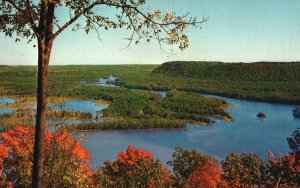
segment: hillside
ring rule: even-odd
[[[248,81],[300,81],[300,62],[290,62],[286,63],[278,62],[267,62],[245,63],[233,63],[211,62],[193,62],[191,61],[187,62],[179,61],[174,62],[168,62],[163,64],[152,71],[152,73],[166,76],[187,77],[206,79],[219,80],[226,80],[237,81],[241,80]]]

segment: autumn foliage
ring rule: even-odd
[[[89,168],[90,156],[89,152],[69,133],[59,129],[55,134],[49,130],[45,132],[44,163],[45,168],[44,175],[44,180],[43,184],[47,187],[51,186],[52,187],[84,187],[93,184],[93,171]],[[33,127],[17,127],[2,133],[2,140],[0,143],[0,186],[6,187],[6,186],[11,185],[18,187],[31,187],[31,180],[33,160],[33,151],[34,129]]]
[[[221,176],[222,172],[222,168],[209,158],[208,157],[205,163],[199,163],[197,168],[190,176],[187,181],[187,186],[185,187],[196,188],[201,187],[210,188],[214,188],[222,184],[222,188],[226,186],[226,182],[222,181]]]
[[[208,155],[202,154],[195,150],[189,151],[179,147],[176,148],[173,154],[173,158],[169,163],[173,168],[173,174],[159,161],[155,159],[151,153],[134,147],[129,145],[126,151],[118,154],[115,161],[107,161],[95,171],[91,170],[89,165],[90,161],[90,154],[73,135],[61,129],[55,132],[45,131],[45,138],[44,163],[43,186],[48,187],[122,187],[128,188],[135,187],[143,188],[166,187],[201,188],[218,188],[263,187],[299,187],[300,183],[300,162],[295,153],[285,154],[287,155],[279,154],[277,158],[271,151],[267,161],[262,161],[257,155],[250,153],[237,154],[233,153],[228,154],[224,160],[220,161]],[[31,180],[32,172],[34,127],[17,127],[2,133],[0,144],[0,187],[31,187]]]
[[[129,146],[125,152],[120,152],[117,157],[117,160],[113,162],[109,161],[105,162],[105,166],[97,170],[96,175],[97,182],[104,187],[145,187],[149,188],[153,187],[170,187],[172,184],[172,175],[158,160],[154,160],[152,154],[148,152]]]
[[[286,155],[284,155],[280,153],[277,159],[274,154],[275,153],[269,152],[268,160],[267,164],[268,168],[268,174],[270,179],[270,183],[274,186],[279,186],[290,187],[297,184],[299,187],[300,185],[300,160],[296,160],[296,156],[294,153]]]

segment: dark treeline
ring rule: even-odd
[[[249,81],[300,81],[300,77],[299,73],[300,69],[300,62],[288,62],[284,63],[280,62],[267,62],[245,63],[233,63],[211,62],[187,62],[178,61],[174,62],[168,62],[163,64],[157,68],[152,71],[153,74],[158,73],[164,75],[180,77],[188,77],[206,79],[225,80],[240,81],[238,80]]]
[[[186,126],[184,123],[174,120],[158,118],[144,119],[140,119],[124,118],[124,119],[112,121],[107,121],[95,123],[84,123],[72,125],[67,125],[64,127],[71,131],[78,130],[115,130],[134,129],[151,129],[168,128],[166,129],[175,128],[185,128]]]
[[[61,119],[68,118],[68,119],[72,118],[81,119],[81,120],[84,119],[91,119],[93,118],[93,114],[88,112],[83,112],[71,111],[61,110],[59,111],[54,110],[50,111],[47,115],[47,118],[52,119],[57,119],[57,118]]]
[[[271,102],[295,104],[300,104],[300,77],[298,73],[300,70],[300,63],[296,62],[288,63],[258,62],[260,63],[232,63],[210,62],[167,62],[156,68],[150,73],[137,78],[130,76],[121,77],[118,82],[126,87],[139,88],[151,90],[170,90],[174,89],[192,92],[215,94],[235,98]]]

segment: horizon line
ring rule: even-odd
[[[122,65],[126,66],[131,65],[159,65],[170,62],[210,62],[231,63],[300,63],[300,60],[294,61],[251,61],[247,62],[237,61],[230,62],[216,61],[209,61],[201,60],[197,61],[193,60],[175,60],[171,61],[168,61],[160,63],[147,63],[139,64],[135,63],[131,64],[130,63],[122,64],[123,63],[117,64],[112,63],[110,64],[72,64],[49,64],[49,66],[85,66],[83,65],[90,66],[108,66],[106,65],[113,66],[118,66]],[[0,66],[37,66],[39,65],[21,64],[14,64],[10,65],[6,64],[0,64]]]

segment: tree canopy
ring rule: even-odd
[[[41,38],[46,34],[51,41],[67,28],[71,25],[73,32],[82,29],[88,34],[91,30],[96,31],[99,37],[99,30],[103,29],[107,30],[121,28],[131,30],[132,34],[127,38],[129,41],[128,46],[132,43],[138,43],[143,38],[148,42],[152,40],[157,40],[161,46],[162,43],[171,44],[178,44],[181,50],[189,46],[189,40],[187,36],[184,32],[188,25],[197,26],[207,20],[205,18],[199,22],[194,18],[188,16],[188,14],[182,15],[178,15],[172,11],[162,12],[159,10],[147,11],[146,0],[44,0],[40,1],[34,0],[2,0],[0,3],[0,31],[4,32],[6,36],[16,37],[16,41],[21,40],[17,37],[25,37],[30,41],[35,38]],[[113,9],[110,9],[106,12],[98,8],[103,6],[116,9],[116,16],[106,16],[107,12]],[[55,10],[65,11],[65,15],[69,15],[69,18],[62,18],[55,15]]]

